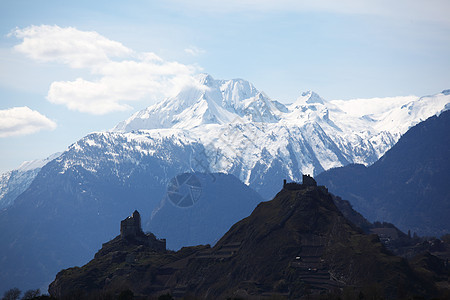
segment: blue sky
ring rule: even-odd
[[[342,99],[434,94],[450,87],[450,18],[446,15],[450,10],[450,2],[445,0],[418,1],[414,0],[376,1],[345,0],[339,1],[264,0],[192,1],[169,0],[163,1],[16,1],[2,0],[0,7],[0,172],[15,168],[23,161],[45,157],[68,146],[89,132],[108,129],[135,112],[173,93],[196,73],[206,72],[218,79],[243,78],[248,80],[274,100],[291,102],[304,91],[313,90],[326,99]]]

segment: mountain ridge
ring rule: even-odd
[[[0,210],[4,209],[12,205],[15,199],[30,186],[31,183],[37,175],[41,168],[49,162],[61,155],[61,152],[57,152],[44,159],[40,160],[26,161],[22,163],[19,167],[13,170],[0,174]]]

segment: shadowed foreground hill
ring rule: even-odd
[[[97,297],[117,294],[129,288],[135,295],[154,296],[169,293],[176,297],[212,299],[233,297],[252,298],[264,297],[297,298],[313,294],[338,292],[339,287],[356,295],[363,293],[391,298],[409,295],[431,295],[436,293],[432,283],[424,283],[404,259],[394,256],[386,251],[376,235],[367,235],[344,218],[333,202],[332,196],[322,187],[291,184],[283,189],[272,201],[260,203],[250,216],[235,224],[213,248],[202,246],[183,248],[178,252],[155,250],[148,246],[124,240],[120,236],[105,244],[93,260],[82,268],[73,268],[61,271],[49,288],[51,295],[62,298],[75,295],[79,298]]]

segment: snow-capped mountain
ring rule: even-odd
[[[412,96],[363,99],[345,100],[335,100],[330,102],[343,109],[348,114],[362,119],[369,120],[377,130],[383,131],[387,131],[396,136],[396,140],[410,128],[434,115],[446,110],[450,109],[450,90],[445,90],[438,94],[420,97]]]
[[[198,86],[190,86],[182,90],[176,97],[168,98],[159,103],[137,113],[127,120],[118,124],[114,130],[125,132],[134,130],[149,129],[171,128],[190,129],[203,125],[212,124],[225,124],[233,122],[239,117],[259,122],[273,122],[278,120],[277,115],[278,110],[272,102],[255,88],[252,84],[242,79],[230,80],[214,80],[210,75],[202,74],[198,76]]]
[[[121,172],[123,163],[138,167],[143,159],[171,157],[183,156],[176,171],[222,172],[232,174],[269,198],[277,191],[283,178],[299,181],[302,173],[315,175],[331,168],[353,163],[372,164],[396,143],[402,134],[414,125],[450,107],[450,91],[420,98],[415,96],[327,101],[312,91],[305,92],[291,104],[287,105],[274,101],[243,79],[217,80],[206,74],[199,74],[196,85],[187,87],[174,97],[168,98],[135,114],[119,124],[109,132],[92,133],[74,144],[59,158],[62,173],[72,166],[80,167],[94,174],[101,168],[111,167],[111,175],[122,177],[130,175]],[[17,195],[26,190],[44,162],[38,168],[23,170],[19,169],[0,175],[0,208],[9,206]],[[168,154],[173,145],[178,145],[177,154]],[[163,186],[169,179],[160,179]]]
[[[242,79],[226,80],[214,80],[210,75],[202,74],[198,76],[198,85],[185,88],[176,96],[144,109],[116,126],[112,132],[150,135],[163,129],[165,133],[170,135],[182,132],[206,148],[205,153],[193,153],[190,164],[194,171],[224,172],[232,174],[258,190],[268,178],[280,180],[283,176],[298,181],[302,173],[314,175],[331,168],[353,163],[371,164],[392,147],[406,130],[421,121],[447,108],[450,98],[447,92],[420,98],[414,96],[391,99],[369,99],[349,101],[326,101],[317,94],[311,91],[303,93],[295,102],[287,106],[270,99],[248,82]]]
[[[58,152],[58,153],[53,154],[46,158],[41,160],[26,161],[21,164],[18,168],[4,173],[0,175],[0,210],[9,206],[13,203],[16,197],[28,188],[32,181],[43,166],[60,155],[62,153]]]
[[[377,99],[355,101],[353,105],[338,101],[327,101],[313,92],[305,92],[289,106],[272,100],[245,80],[214,80],[210,75],[199,75],[198,84],[186,88],[178,94],[135,114],[110,131],[91,133],[73,144],[63,153],[46,164],[23,185],[23,189],[8,207],[0,212],[0,238],[0,268],[5,271],[0,274],[0,291],[15,285],[26,289],[40,287],[54,278],[56,272],[62,268],[87,262],[104,241],[117,235],[116,223],[135,209],[139,210],[145,223],[166,193],[167,186],[171,179],[182,173],[195,171],[210,174],[221,172],[234,176],[259,192],[264,199],[268,199],[281,189],[283,179],[300,181],[302,173],[317,174],[327,169],[355,162],[369,164],[375,161],[393,145],[407,128],[430,116],[449,108],[450,96],[448,92],[426,97],[400,98],[393,102]],[[375,109],[365,108],[374,105]]]

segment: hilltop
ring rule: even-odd
[[[116,294],[128,289],[138,296],[155,296],[169,293],[174,296],[206,299],[236,297],[248,298],[257,297],[275,297],[295,299],[312,294],[340,294],[344,289],[347,293],[385,296],[389,298],[411,295],[432,295],[437,293],[436,286],[416,273],[405,259],[395,256],[387,251],[376,235],[369,235],[346,219],[334,204],[333,197],[325,187],[318,187],[312,181],[305,184],[286,184],[273,200],[260,203],[250,216],[235,224],[219,241],[214,247],[206,246],[187,247],[175,252],[127,242],[120,236],[105,244],[92,261],[80,268],[72,268],[59,272],[49,289],[52,296],[60,297],[76,293],[81,296]],[[421,260],[423,270],[427,270],[427,259]],[[81,290],[87,294],[81,295]]]

